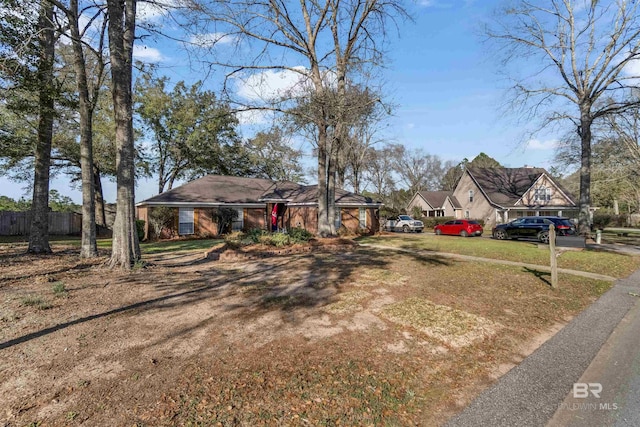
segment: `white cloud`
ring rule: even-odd
[[[448,9],[454,7],[454,6],[455,5],[448,1],[436,0],[419,0],[417,4],[421,7],[429,8]],[[466,1],[464,5],[467,5]]]
[[[527,148],[533,150],[551,150],[555,149],[558,145],[559,141],[554,139],[550,140],[541,141],[536,139],[532,139],[527,142]]]
[[[249,110],[245,111],[238,111],[235,115],[238,120],[240,125],[264,125],[270,122],[268,118],[268,112],[261,110]]]
[[[627,76],[632,77],[636,77],[640,78],[640,60],[636,59],[629,62],[624,68],[624,72]]]
[[[195,35],[190,38],[190,43],[202,48],[209,48],[215,45],[223,44],[229,44],[234,43],[237,39],[235,36],[224,33],[215,32],[217,33],[212,33]]]
[[[274,100],[286,96],[294,96],[303,94],[306,77],[304,76],[305,68],[301,66],[293,67],[301,72],[290,70],[275,71],[271,70],[265,71],[257,74],[253,74],[243,79],[239,77],[237,80],[237,93],[246,100],[253,101],[265,101]]]
[[[179,5],[179,0],[165,0],[160,2],[138,2],[136,9],[136,20],[142,22],[153,22],[167,15],[170,10],[173,9]]]
[[[133,57],[141,61],[149,63],[158,62],[162,61],[164,58],[160,51],[158,49],[146,46],[147,45],[134,45],[133,52]]]

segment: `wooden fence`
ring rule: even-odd
[[[49,212],[49,234],[54,235],[63,235],[78,234],[81,232],[82,218],[81,214],[70,212]],[[0,211],[0,235],[29,235],[31,212],[20,212]]]

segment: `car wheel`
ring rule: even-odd
[[[508,234],[503,230],[496,230],[494,234],[494,237],[499,240],[504,240],[508,238]]]
[[[463,237],[468,237],[468,234],[466,230],[462,230],[460,233],[460,236]]]
[[[547,231],[543,231],[538,234],[538,238],[542,243],[547,244],[549,243],[549,232]]]
[[[435,232],[436,235],[441,235],[442,233],[443,232],[439,229],[436,229]]]
[[[402,229],[404,233],[408,233],[410,230],[409,231],[409,227],[408,225],[404,225],[402,228]]]

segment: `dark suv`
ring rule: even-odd
[[[492,234],[494,238],[499,240],[525,238],[536,238],[540,241],[545,244],[549,242],[549,225],[554,224],[557,235],[565,236],[576,234],[576,229],[574,224],[569,219],[555,216],[532,216],[520,218],[505,224],[500,224],[493,228]]]

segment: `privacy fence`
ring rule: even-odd
[[[71,212],[49,212],[49,234],[54,235],[63,235],[78,234],[81,232],[82,216],[79,214]],[[31,212],[20,212],[0,211],[0,235],[29,235]]]

